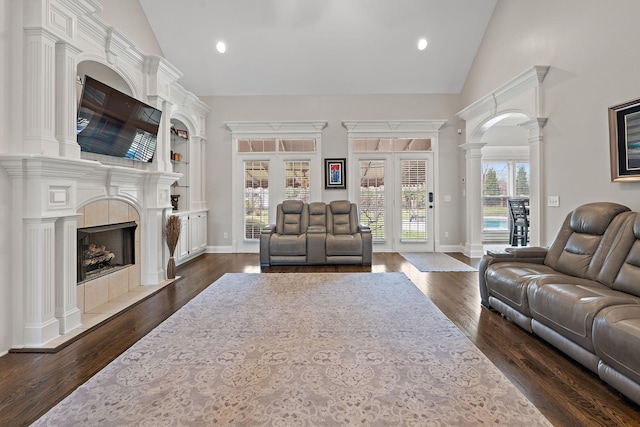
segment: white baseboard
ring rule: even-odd
[[[458,252],[462,253],[464,250],[464,246],[462,245],[441,245],[437,247],[437,252]]]
[[[207,246],[205,252],[208,253],[232,253],[232,246]]]

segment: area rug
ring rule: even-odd
[[[478,271],[477,269],[466,264],[444,253],[436,252],[403,252],[399,254],[408,261],[421,272],[469,272]]]
[[[122,425],[155,426],[159,425],[308,426],[403,426],[550,425],[544,417],[494,365],[401,273],[277,273],[269,274],[226,274],[38,420],[35,426]]]

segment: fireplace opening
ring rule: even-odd
[[[135,231],[138,225],[133,221],[129,222],[100,226],[81,228],[77,230],[77,280],[79,284],[116,271],[131,265],[135,264]]]

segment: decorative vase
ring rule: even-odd
[[[171,199],[171,203],[174,211],[178,211],[178,202],[180,195],[172,195],[170,197]]]
[[[167,219],[164,230],[165,237],[169,251],[170,256],[168,261],[167,270],[167,279],[174,279],[176,275],[175,272],[176,269],[175,264],[174,253],[176,248],[180,233],[180,218],[174,215],[170,215]]]

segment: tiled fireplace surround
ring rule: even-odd
[[[77,286],[77,306],[83,315],[90,313],[97,307],[104,305],[110,301],[114,301],[131,291],[136,291],[140,286],[140,264],[136,263],[122,269],[106,274],[94,279],[85,281]],[[89,203],[78,211],[77,229],[134,221],[138,226],[135,233],[135,254],[140,254],[140,216],[133,206],[123,201],[112,199],[107,199]]]

